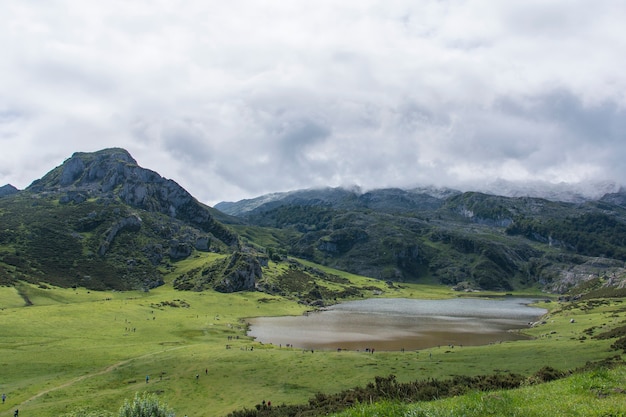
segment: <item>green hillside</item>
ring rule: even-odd
[[[551,311],[540,324],[525,331],[532,339],[484,346],[444,347],[415,351],[378,352],[374,355],[356,351],[317,351],[313,354],[300,349],[259,343],[246,336],[245,317],[298,314],[311,308],[294,298],[251,291],[226,294],[210,290],[200,292],[175,290],[171,283],[178,277],[219,255],[201,255],[172,264],[172,271],[165,275],[165,284],[148,291],[94,291],[19,283],[12,287],[0,287],[0,319],[4,325],[0,340],[3,374],[0,388],[9,398],[0,408],[0,416],[8,415],[17,407],[24,415],[55,416],[74,413],[77,409],[116,411],[125,400],[145,391],[156,394],[180,415],[222,416],[245,409],[251,410],[265,398],[277,406],[307,404],[320,393],[329,396],[357,387],[365,387],[377,379],[393,375],[399,383],[428,379],[446,380],[456,375],[520,375],[525,380],[547,366],[565,373],[583,367],[589,362],[603,361],[623,354],[624,303],[621,298],[605,298],[617,294],[585,295],[579,301],[541,303]],[[314,279],[319,288],[337,289],[336,285],[349,285],[365,296],[424,298],[455,297],[459,294],[440,286],[386,285],[380,281],[324,269],[336,282]],[[270,262],[263,274],[269,278],[279,278],[291,265]],[[339,404],[342,409],[351,404],[347,401]]]
[[[437,283],[464,289],[474,289],[508,291],[532,287],[562,292],[590,276],[624,276],[624,263],[626,212],[622,206],[597,202],[574,204],[527,198],[508,198],[476,193],[456,194],[441,200],[439,206],[415,204],[398,207],[397,200],[384,193],[390,200],[389,206],[383,206],[381,198],[377,200],[376,209],[360,204],[347,205],[348,199],[324,201],[324,191],[319,191],[318,198],[313,198],[308,191],[309,200],[299,199],[269,203],[239,216],[249,225],[232,225],[233,229],[253,243],[321,264],[383,280],[422,283]],[[266,239],[260,230],[272,230],[273,239]]]
[[[138,165],[126,150],[115,148],[92,153],[77,153],[23,191],[4,186],[0,199],[0,354],[2,366],[0,390],[7,395],[0,416],[10,416],[18,407],[22,416],[113,416],[124,402],[145,391],[172,407],[178,415],[201,416],[322,415],[345,412],[357,415],[480,415],[482,403],[504,415],[516,415],[518,409],[530,415],[545,415],[523,404],[530,395],[557,415],[570,406],[582,410],[575,415],[620,415],[614,405],[623,399],[625,338],[625,282],[626,214],[621,196],[575,204],[531,198],[511,198],[449,190],[374,190],[369,192],[335,189],[296,191],[278,200],[267,198],[223,205],[229,212],[220,212],[199,202],[176,183]],[[501,297],[511,295],[535,296],[550,313],[523,331],[528,339],[482,346],[438,347],[412,351],[381,351],[374,354],[357,351],[306,351],[288,346],[259,343],[246,335],[248,317],[299,315],[343,301],[376,297],[405,298]],[[412,399],[390,395],[397,389],[422,385],[452,387],[450,399],[410,405]],[[548,396],[561,392],[562,401],[549,409]],[[470,392],[448,381],[461,381],[474,388]],[[371,402],[379,403],[371,408],[347,410]],[[544,386],[545,375],[561,378]],[[273,407],[262,407],[262,401],[272,401]],[[585,400],[596,407],[580,406]]]

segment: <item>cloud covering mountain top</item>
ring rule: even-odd
[[[117,146],[127,148],[139,163],[175,180],[205,203],[241,199],[276,191],[313,187],[358,184],[365,188],[427,184],[462,188],[482,186],[495,180],[565,182],[612,180],[621,183],[625,177],[626,135],[626,28],[626,9],[619,0],[573,1],[418,0],[319,2],[290,2],[237,0],[225,3],[173,0],[87,3],[70,0],[53,0],[45,2],[9,2],[0,16],[0,46],[4,51],[0,69],[0,184],[10,183],[23,188],[74,152]]]

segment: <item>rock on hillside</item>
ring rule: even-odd
[[[173,281],[174,288],[181,290],[201,291],[212,288],[219,292],[227,293],[234,292],[255,290],[259,281],[263,278],[261,264],[258,256],[254,254],[241,252],[235,252],[231,256],[205,266],[201,269],[193,270],[181,275]]]
[[[78,203],[90,198],[117,198],[130,206],[148,211],[161,213],[185,222],[213,235],[228,245],[237,245],[237,236],[214,219],[208,207],[200,203],[183,188],[174,181],[162,177],[154,171],[140,167],[126,150],[119,148],[111,148],[92,153],[76,152],[60,166],[52,170],[42,178],[33,182],[26,190],[35,193],[55,193],[62,194],[60,201],[67,203],[71,202]]]

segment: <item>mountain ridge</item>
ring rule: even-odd
[[[272,195],[271,199],[261,199],[239,206],[227,207],[232,214],[239,210],[238,217],[256,227],[284,230],[292,233],[288,245],[281,248],[291,254],[338,269],[390,281],[435,282],[467,289],[511,290],[517,286],[537,286],[558,292],[598,275],[623,274],[626,255],[626,208],[623,204],[622,193],[607,194],[600,199],[574,203],[530,197],[506,197],[476,192],[454,192],[433,197],[432,192],[410,191],[395,189],[376,190],[359,194],[351,190],[327,189]]]
[[[77,152],[22,191],[6,185],[0,204],[0,284],[10,284],[20,280],[99,289],[151,288],[163,284],[163,270],[175,270],[174,263],[192,256],[207,259],[199,266],[176,277],[173,283],[176,289],[199,291],[211,288],[224,292],[250,290],[282,294],[294,278],[312,286],[324,274],[305,272],[288,257],[302,258],[318,264],[390,282],[422,282],[448,285],[463,290],[508,290],[533,287],[560,292],[594,277],[620,277],[626,275],[626,192],[612,183],[600,198],[571,202],[523,196],[513,197],[433,187],[405,189],[393,188],[364,191],[357,187],[298,190],[286,193],[275,193],[236,203],[219,203],[215,209],[200,203],[173,180],[164,179],[156,172],[139,166],[129,153],[120,147],[88,153]],[[265,277],[262,270],[269,262],[288,263],[290,272],[281,277]],[[297,293],[318,304],[320,292],[316,286]],[[218,258],[203,256],[202,252],[219,252]]]
[[[60,198],[62,202],[77,202],[94,196],[113,198],[117,197],[130,206],[150,211],[154,211],[192,223],[204,231],[212,233],[229,246],[235,244],[237,239],[215,221],[208,207],[199,202],[184,189],[173,180],[164,178],[154,171],[139,166],[134,158],[123,148],[108,148],[93,153],[77,152],[61,164],[27,187],[26,191],[37,193],[52,193],[65,194]]]
[[[0,218],[3,228],[0,232],[0,284],[10,284],[20,280],[35,282],[46,282],[62,286],[84,286],[91,289],[111,289],[152,288],[163,284],[163,268],[196,252],[235,252],[241,249],[238,235],[216,219],[223,214],[199,202],[174,181],[162,177],[156,172],[139,166],[136,161],[125,149],[109,148],[89,153],[77,152],[23,190],[13,192],[0,198]]]
[[[338,208],[347,206],[365,208],[370,207],[377,201],[388,199],[404,200],[404,205],[407,210],[431,209],[439,205],[449,197],[466,193],[476,192],[500,197],[544,199],[550,201],[583,204],[590,201],[600,201],[611,202],[624,206],[626,202],[626,189],[614,182],[597,183],[593,191],[589,191],[589,185],[578,187],[566,184],[544,186],[540,189],[533,189],[530,185],[524,186],[518,184],[505,187],[506,182],[500,180],[500,193],[494,188],[489,187],[463,191],[446,187],[425,186],[408,188],[382,188],[363,191],[358,186],[348,187],[323,187],[295,190],[265,194],[258,197],[231,202],[222,201],[216,204],[214,208],[226,214],[236,216],[243,216],[261,210],[269,210],[282,205],[298,203],[307,205],[328,204]]]

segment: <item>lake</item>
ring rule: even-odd
[[[529,323],[537,320],[548,310],[527,305],[536,301],[532,299],[507,297],[500,299],[463,298],[438,300],[398,299],[368,299],[337,304],[320,311],[301,316],[261,317],[248,319],[250,326],[248,334],[260,342],[306,349],[387,350],[413,350],[445,345],[481,345],[529,338],[517,331],[529,327]]]

